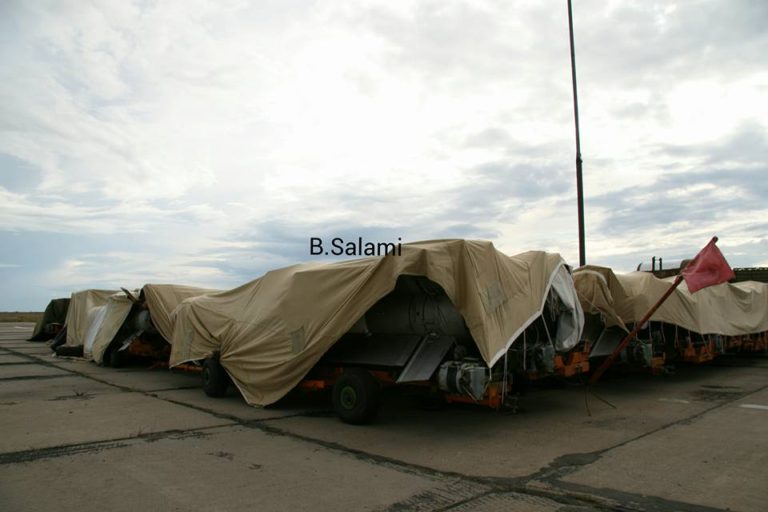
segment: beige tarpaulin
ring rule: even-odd
[[[142,289],[141,295],[145,300],[150,313],[153,324],[164,339],[172,344],[173,325],[171,315],[175,308],[184,300],[192,297],[221,292],[218,290],[170,284],[146,284]]]
[[[95,316],[99,312],[96,308],[105,306],[109,297],[118,292],[113,290],[86,290],[78,292],[72,293],[66,319],[67,331],[67,339],[66,344],[72,346],[84,345],[87,332]]]
[[[185,299],[217,291],[215,290],[168,284],[147,284],[140,290],[135,290],[131,293],[136,297],[144,297],[151,316],[152,323],[166,340],[171,340],[172,327],[170,316],[175,307]],[[85,342],[84,357],[93,359],[96,363],[101,364],[107,348],[128,318],[134,303],[129,299],[125,293],[121,292],[111,295],[108,299],[105,309],[101,315],[102,319],[99,324],[92,324],[97,330],[91,344]],[[141,331],[128,325],[129,329],[125,333],[126,339],[132,335],[139,335]]]
[[[262,277],[232,290],[187,300],[175,310],[171,365],[204,358],[219,350],[221,361],[249,403],[264,405],[277,401],[299,382],[328,349],[372,306],[394,288],[398,275],[418,275],[427,277],[441,286],[463,317],[486,363],[493,365],[523,330],[541,314],[549,290],[555,281],[572,297],[573,311],[572,332],[559,343],[564,350],[578,343],[583,319],[570,276],[560,255],[541,252],[529,252],[510,257],[498,252],[489,241],[442,240],[402,245],[402,255],[371,258],[328,264],[302,264],[269,272]]]
[[[612,271],[608,268],[593,266],[584,266],[574,271],[573,278],[578,297],[585,314],[599,314],[602,318],[603,324],[607,327],[617,326],[624,330],[629,332],[623,320],[616,311],[616,304],[626,304],[627,298],[623,288]]]
[[[124,292],[119,292],[110,296],[102,314],[103,318],[98,326],[94,325],[96,329],[95,335],[91,343],[86,343],[84,347],[84,357],[91,359],[101,365],[106,350],[128,317],[133,306],[133,303]],[[138,293],[138,289],[131,292],[134,296]]]
[[[754,282],[726,283],[705,288],[693,294],[689,293],[684,281],[652,316],[650,320],[670,323],[701,334],[717,334],[732,336],[768,331],[768,284]],[[574,271],[574,280],[583,305],[588,312],[592,308],[609,318],[618,318],[627,323],[639,321],[672,284],[674,278],[659,279],[647,272],[635,272],[624,274],[614,274],[609,268],[588,266]],[[604,287],[611,294],[591,293],[589,291]]]

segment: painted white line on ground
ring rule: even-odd
[[[663,402],[674,403],[689,404],[690,402],[686,400],[681,399],[669,398],[659,398],[658,400]]]
[[[741,404],[738,406],[742,408],[753,409],[764,410],[768,410],[768,406],[764,405],[752,404]]]

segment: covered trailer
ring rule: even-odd
[[[126,290],[111,296],[108,301],[103,322],[98,330],[86,356],[98,364],[115,367],[121,366],[123,357],[127,354],[148,357],[167,362],[169,357],[172,332],[171,313],[185,299],[219,291],[211,289],[170,284],[145,284],[141,289],[132,291]]]
[[[58,298],[50,301],[45,310],[42,317],[35,325],[32,336],[27,341],[46,341],[54,338],[65,324],[70,300],[69,298]]]
[[[174,308],[185,299],[217,291],[203,288],[168,284],[146,284],[141,289],[116,291],[88,290],[71,294],[73,306],[68,314],[66,347],[54,347],[59,355],[77,355],[106,366],[120,367],[126,354],[152,357],[167,362],[169,356],[172,327],[171,314]]]
[[[207,393],[221,395],[222,379],[229,376],[250,405],[267,405],[276,402],[301,382],[333,385],[334,407],[345,422],[368,422],[376,411],[376,389],[383,384],[430,382],[452,397],[498,405],[502,403],[515,375],[533,366],[544,372],[553,368],[557,354],[566,354],[578,344],[584,319],[568,267],[559,255],[533,251],[510,257],[496,250],[489,241],[437,240],[402,245],[402,254],[333,263],[302,264],[272,271],[259,278],[227,292],[188,299],[175,310],[171,365],[202,361]]]
[[[89,349],[99,328],[103,322],[107,304],[111,295],[119,292],[115,290],[108,290],[90,289],[71,293],[70,299],[64,327],[54,340],[51,347],[58,355],[75,356],[82,356],[88,345]]]
[[[667,362],[680,361],[699,363],[711,360],[717,355],[738,347],[761,351],[766,350],[766,334],[768,330],[768,284],[750,281],[735,283],[725,283],[705,288],[691,295],[684,281],[651,317],[649,322],[621,355],[624,362],[658,369]],[[585,336],[592,344],[591,358],[597,358],[609,355],[634,325],[669,288],[675,277],[659,278],[648,272],[636,272],[617,274],[607,267],[585,266],[574,271],[574,280],[586,317]]]

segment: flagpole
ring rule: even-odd
[[[636,335],[640,331],[642,327],[656,311],[668,298],[683,280],[683,275],[677,275],[673,283],[665,293],[652,307],[639,322],[636,322],[632,331],[626,335],[610,355],[592,375],[589,381],[589,385],[594,385],[600,378],[606,370],[610,367],[621,352]]]
[[[572,10],[572,1],[567,0],[569,28],[570,44],[570,52],[574,111],[576,146],[576,163],[577,197],[578,231],[579,245],[579,266],[584,266],[586,262],[585,237],[583,188],[582,167],[582,159],[580,145],[580,136],[576,73],[575,52],[573,23]]]

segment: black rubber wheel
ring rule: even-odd
[[[83,357],[83,345],[73,346],[65,345],[61,345],[55,348],[55,352],[58,356],[73,357]]]
[[[110,350],[106,353],[107,359],[107,363],[109,367],[115,368],[119,368],[123,366],[124,362],[124,357],[123,353],[119,351],[117,346],[112,346]]]
[[[118,346],[114,344],[110,344],[106,349],[103,355],[101,364],[106,367],[119,368],[123,365],[124,361],[123,354],[118,351]]]
[[[351,424],[366,424],[373,420],[378,412],[380,404],[380,388],[378,382],[368,371],[358,368],[352,368],[344,371],[335,384],[333,390],[333,404],[335,412],[345,422]]]
[[[66,343],[67,333],[67,328],[65,325],[60,332],[55,336],[50,346],[51,349],[54,353],[58,347],[63,345]]]
[[[205,359],[203,363],[202,377],[203,383],[203,389],[206,395],[210,397],[222,397],[226,395],[227,390],[230,380],[228,374],[219,361],[217,357]]]

